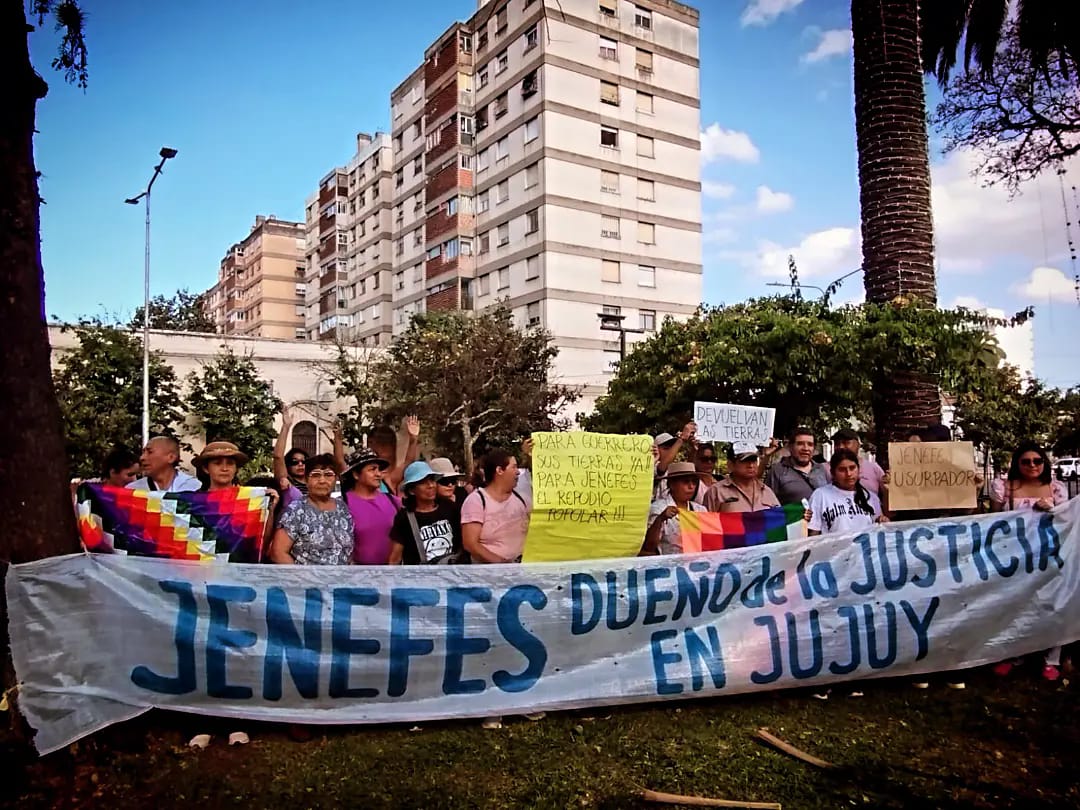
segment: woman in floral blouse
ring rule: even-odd
[[[330,453],[307,459],[307,493],[305,497],[290,504],[282,516],[271,545],[270,558],[272,562],[282,564],[323,565],[347,565],[352,561],[354,522],[344,501],[332,497],[337,476],[333,457]]]

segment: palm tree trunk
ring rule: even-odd
[[[864,280],[867,302],[888,304],[899,298],[936,305],[936,291],[925,97],[919,35],[918,0],[851,0],[854,47],[854,87],[860,194]],[[941,410],[937,380],[914,371],[874,381],[873,404],[879,454],[887,463],[887,441],[906,438],[913,429],[939,421]]]
[[[27,38],[28,29],[23,0],[0,0],[0,73],[7,82],[7,103],[0,119],[0,318],[6,338],[0,356],[0,510],[5,526],[0,535],[0,561],[19,562],[76,551],[74,516],[67,483],[68,473],[59,409],[52,383],[49,340],[44,315],[37,175],[33,154],[36,101],[47,93],[47,84],[34,70],[29,57]]]

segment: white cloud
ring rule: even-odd
[[[1021,194],[1010,200],[1005,188],[983,186],[981,178],[972,176],[972,171],[978,164],[978,157],[969,151],[956,151],[932,166],[932,199],[937,258],[944,273],[977,273],[994,263],[1009,262],[1028,267],[1056,262],[1067,256],[1067,243],[1065,218],[1058,179],[1051,174],[1025,186]],[[1080,185],[1080,167],[1074,163],[1065,177],[1066,186]]]
[[[823,278],[830,281],[843,275],[860,266],[861,262],[861,240],[857,228],[835,227],[811,233],[794,246],[784,246],[768,241],[761,242],[756,253],[752,257],[749,264],[758,275],[769,278],[788,278],[788,255],[794,256],[801,280],[805,281],[811,278]]]
[[[794,198],[789,193],[774,191],[764,184],[757,187],[756,198],[756,211],[763,214],[786,212],[794,208]]]
[[[743,26],[759,25],[763,26],[771,23],[782,14],[792,10],[801,4],[804,0],[750,0],[740,17],[740,21]]]
[[[720,226],[707,229],[703,232],[702,239],[703,244],[719,245],[730,244],[738,240],[739,235],[734,229],[727,227]]]
[[[1062,302],[1073,302],[1077,300],[1076,288],[1074,280],[1069,278],[1059,269],[1050,267],[1040,266],[1034,268],[1026,280],[1013,286],[1011,292],[1025,299],[1017,304],[1036,303],[1049,301]]]
[[[736,188],[734,185],[718,182],[706,180],[702,182],[702,192],[704,196],[715,199],[727,199],[734,195]]]
[[[852,52],[853,44],[852,32],[848,29],[832,29],[820,32],[819,40],[815,48],[801,57],[803,63],[811,64],[823,61],[832,57],[845,56]]]
[[[702,160],[707,163],[723,159],[730,159],[738,162],[755,163],[760,159],[760,153],[747,133],[734,130],[722,129],[718,123],[712,123],[700,135]]]

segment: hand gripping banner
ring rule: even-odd
[[[9,568],[6,584],[13,657],[20,685],[20,702],[41,753],[53,751],[91,732],[156,707],[227,717],[318,724],[411,722],[730,694],[973,667],[1080,639],[1080,498],[1049,513],[1015,512],[919,523],[886,524],[864,534],[820,537],[678,556],[528,565],[397,567],[316,567],[257,565],[91,554],[48,559]]]

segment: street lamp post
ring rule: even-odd
[[[641,329],[627,329],[622,324],[626,316],[621,314],[597,313],[600,320],[600,329],[603,331],[615,331],[619,333],[620,349],[620,364],[625,360],[626,352],[626,334],[642,334],[647,330]]]
[[[145,214],[144,286],[143,348],[142,441],[144,446],[148,442],[150,421],[149,414],[149,316],[150,294],[150,242],[151,226],[150,203],[152,186],[157,178],[162,172],[165,161],[177,156],[177,149],[162,147],[159,153],[161,159],[157,165],[145,190],[138,195],[124,200],[126,204],[137,205],[140,200],[144,200]]]

